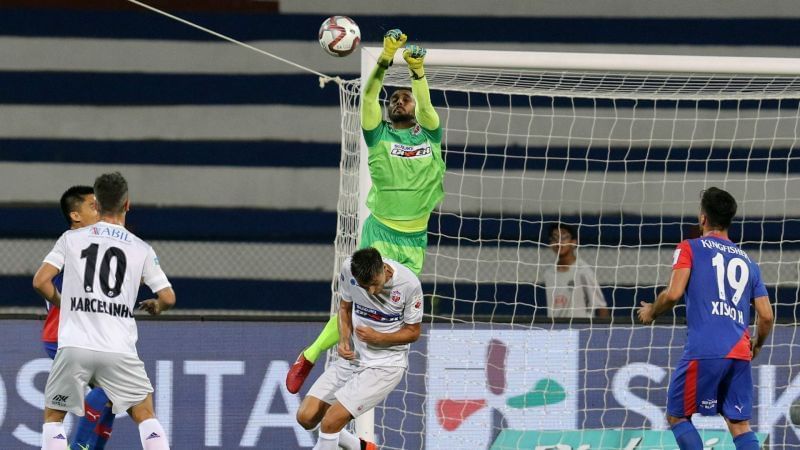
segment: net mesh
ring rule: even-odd
[[[795,161],[800,113],[799,78],[694,74],[562,72],[433,66],[426,69],[433,102],[441,117],[445,163],[445,200],[434,213],[429,228],[429,245],[422,277],[429,315],[423,339],[412,346],[411,365],[405,380],[377,412],[375,430],[382,448],[487,448],[504,437],[522,446],[531,435],[511,434],[508,430],[551,431],[567,440],[572,430],[597,431],[609,438],[611,430],[669,430],[664,417],[669,376],[680,357],[685,340],[684,309],[682,303],[653,328],[635,324],[635,308],[641,300],[652,300],[669,278],[673,250],[681,240],[697,236],[697,216],[701,190],[714,185],[732,193],[740,206],[730,236],[759,264],[779,321],[762,355],[754,362],[755,402],[752,422],[756,431],[767,434],[774,448],[800,448],[800,433],[788,419],[789,406],[800,392],[800,381],[795,381],[798,354],[795,342],[800,251],[799,164]],[[337,263],[353,249],[357,233],[359,159],[358,83],[342,87],[343,144]],[[550,226],[558,222],[574,226],[578,235],[578,256],[591,276],[575,271],[558,320],[550,317],[545,285],[553,271],[557,256],[550,245]],[[580,299],[596,299],[595,284],[612,318],[581,318]],[[410,86],[406,71],[394,68],[385,79],[386,88]],[[695,420],[699,428],[726,429],[720,418]]]

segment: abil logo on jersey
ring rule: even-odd
[[[125,229],[116,228],[99,226],[93,226],[90,231],[91,235],[101,236],[105,236],[113,238],[121,241],[128,242],[132,242],[130,235]]]

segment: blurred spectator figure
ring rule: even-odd
[[[609,312],[606,301],[599,286],[593,269],[577,256],[577,232],[574,226],[562,223],[556,223],[551,226],[548,234],[550,247],[557,256],[556,264],[546,268],[544,272],[544,278],[546,290],[548,317],[555,318],[591,318],[595,316],[602,318],[609,318]]]

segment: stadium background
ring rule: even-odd
[[[131,182],[133,209],[128,219],[131,230],[154,244],[179,296],[179,307],[217,314],[299,312],[321,317],[329,310],[336,211],[340,135],[338,93],[333,83],[320,89],[317,77],[255,54],[119,0],[39,1],[6,0],[0,4],[0,254],[0,308],[7,313],[41,313],[42,304],[30,287],[31,276],[65,225],[55,202],[67,185],[88,184],[101,172],[119,169]],[[793,1],[746,2],[742,1],[596,1],[488,2],[465,0],[454,5],[415,0],[398,3],[359,1],[343,2],[334,9],[325,2],[299,0],[287,1],[159,0],[152,3],[198,23],[329,74],[355,79],[359,73],[358,58],[333,59],[320,51],[314,34],[325,15],[348,14],[359,23],[365,45],[377,45],[384,31],[398,25],[422,46],[449,48],[754,56],[798,56],[800,9]],[[19,361],[37,353],[35,328],[23,324],[11,329],[31,339]],[[263,359],[292,361],[295,344]],[[301,342],[316,330],[313,325],[291,334],[290,342]],[[779,228],[768,240],[799,234],[794,228]],[[10,367],[4,383],[10,387],[19,371]],[[8,419],[0,425],[3,434],[17,426]],[[542,292],[531,287],[530,295],[543,302]],[[231,338],[220,342],[233,346],[246,345]],[[786,298],[796,298],[796,288],[787,288]],[[794,318],[794,311],[782,310],[783,319]]]

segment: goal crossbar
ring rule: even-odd
[[[704,73],[769,75],[782,75],[791,76],[800,75],[800,58],[665,55],[637,54],[535,52],[429,49],[425,59],[425,65],[522,69],[567,70],[637,72]],[[376,58],[382,49],[375,47],[364,47],[365,51]],[[394,58],[394,64],[406,64],[399,51]]]

